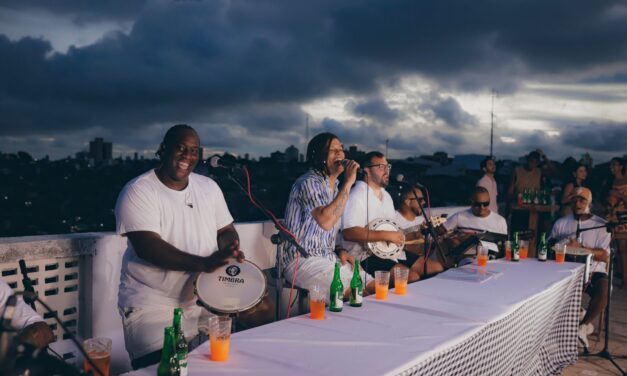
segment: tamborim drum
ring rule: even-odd
[[[194,283],[194,291],[197,296],[199,304],[212,311],[229,314],[245,311],[253,307],[260,302],[266,293],[266,278],[262,271],[253,263],[245,260],[242,264],[234,260],[228,264],[221,267],[210,273],[202,273],[198,275]]]
[[[396,260],[404,247],[404,241],[399,245],[383,241],[367,243],[368,250],[378,257],[384,259]],[[368,224],[368,229],[375,231],[400,231],[399,226],[391,219],[380,218],[372,221]]]

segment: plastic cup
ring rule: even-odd
[[[327,291],[326,289],[319,285],[313,285],[309,290],[310,315],[311,319],[318,320],[324,320],[325,306]]]
[[[528,258],[529,242],[526,240],[519,240],[519,251],[520,259],[526,259]]]
[[[512,245],[511,241],[506,241],[505,244],[505,258],[507,261],[511,261],[512,257]]]
[[[400,295],[406,295],[407,291],[408,277],[409,273],[409,269],[398,267],[394,269],[394,276],[395,294]]]
[[[98,369],[102,372],[103,376],[109,376],[109,371],[111,354],[112,344],[111,338],[99,337],[97,338],[93,338],[83,341],[83,346],[89,357]],[[101,374],[91,366],[87,359],[83,359],[83,368],[85,373],[92,372],[93,375],[98,376]]]
[[[477,265],[480,267],[485,267],[487,266],[488,256],[488,249],[480,245],[479,244],[476,248],[477,256]]]
[[[214,316],[209,319],[210,354],[210,360],[215,361],[227,361],[229,354],[231,329],[232,323],[230,316]]]
[[[564,246],[557,247],[555,255],[556,255],[556,262],[559,263],[564,263],[565,261],[565,256],[567,248],[567,245],[562,245]]]
[[[375,298],[379,300],[387,300],[388,291],[389,287],[390,273],[389,271],[375,271]]]

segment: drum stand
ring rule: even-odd
[[[597,353],[591,354],[585,346],[582,356],[587,357],[599,357],[610,361],[619,372],[621,372],[623,376],[627,375],[627,374],[614,359],[608,348],[609,343],[610,327],[611,297],[611,293],[613,278],[613,272],[614,258],[617,247],[614,252],[610,249],[609,266],[608,274],[609,272],[608,281],[607,303],[604,320],[605,329],[604,346],[602,350]]]

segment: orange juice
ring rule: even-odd
[[[389,286],[386,284],[376,284],[375,287],[375,298],[379,300],[387,300],[388,290]]]
[[[400,281],[395,284],[395,293],[398,295],[406,295],[407,291],[407,281],[400,282]]]
[[[520,259],[527,259],[528,257],[528,245],[521,245],[519,251]]]
[[[225,361],[228,359],[230,343],[230,336],[225,338],[215,338],[212,336],[210,336],[210,359],[213,361]]]
[[[310,310],[311,318],[315,320],[323,320],[324,318],[325,306],[325,300],[311,300],[310,298]]]
[[[92,360],[95,365],[103,372],[104,376],[109,376],[110,354],[106,352],[93,351],[89,351],[88,355]],[[84,359],[83,364],[83,368],[85,373],[92,372],[94,376],[101,375],[97,371],[92,368],[87,359]]]
[[[477,258],[477,265],[480,267],[484,267],[487,265],[487,261],[488,259],[487,255],[478,255]]]
[[[559,263],[563,263],[565,260],[565,253],[561,252],[556,252],[556,262]]]
[[[505,251],[505,258],[507,261],[511,261],[512,255],[511,248],[507,248]]]

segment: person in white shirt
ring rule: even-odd
[[[497,198],[498,197],[497,184],[494,175],[496,171],[496,164],[492,156],[489,156],[481,161],[480,166],[485,175],[477,181],[476,185],[485,188],[488,192],[490,196],[490,203],[489,207],[490,211],[494,213],[498,213],[498,209]]]
[[[382,153],[374,151],[366,154],[360,164],[364,172],[363,180],[358,181],[352,189],[342,219],[342,246],[355,258],[359,259],[365,271],[373,276],[375,271],[382,270],[388,271],[397,268],[410,268],[412,260],[399,260],[399,264],[392,260],[382,259],[373,255],[369,256],[365,244],[372,242],[384,242],[393,243],[399,246],[404,243],[404,235],[402,231],[393,231],[371,230],[366,226],[375,219],[388,219],[393,220],[395,216],[394,204],[390,195],[385,189],[389,183],[389,175],[391,167]],[[374,293],[374,284],[370,284],[365,287],[370,293]],[[415,281],[420,277],[411,272],[409,281]],[[393,285],[393,271],[390,283]]]
[[[186,338],[190,339],[197,334],[197,323],[202,310],[196,304],[193,282],[198,273],[211,272],[235,258],[243,262],[244,255],[240,248],[238,235],[233,225],[233,220],[219,187],[212,179],[193,173],[199,158],[199,137],[193,128],[182,124],[169,128],[157,153],[161,162],[160,166],[141,175],[127,183],[120,193],[115,209],[117,224],[117,233],[128,238],[128,247],[123,257],[118,298],[118,307],[122,317],[126,348],[131,358],[132,367],[136,369],[159,362],[163,338],[163,328],[171,325],[173,309],[179,307],[183,308],[183,330]],[[272,310],[266,299],[257,307],[257,312],[248,312],[238,318],[253,324],[269,321]]]
[[[592,201],[592,192],[586,187],[576,187],[571,197],[571,205],[572,213],[557,220],[552,229],[549,239],[549,243],[555,243],[557,247],[569,246],[587,249],[593,253],[593,264],[591,278],[587,285],[585,291],[591,298],[585,315],[580,323],[579,332],[579,339],[587,349],[588,345],[587,335],[594,330],[592,323],[603,311],[607,305],[608,279],[606,269],[610,254],[611,234],[607,232],[605,228],[601,228],[580,232],[578,239],[576,230],[602,226],[606,223],[603,219],[590,213],[590,208]]]
[[[471,208],[458,212],[448,218],[446,222],[437,229],[440,235],[450,231],[456,231],[460,233],[465,233],[469,235],[484,232],[491,232],[507,236],[508,230],[506,219],[497,213],[492,212],[489,208],[490,202],[490,197],[489,193],[485,188],[477,186],[474,189],[471,200]],[[464,236],[454,237],[450,240],[450,245],[453,249],[459,247],[463,242]],[[484,242],[483,245],[496,251],[496,244]]]
[[[22,343],[26,343],[38,348],[44,348],[49,344],[54,341],[54,335],[47,324],[40,315],[27,304],[23,301],[22,297],[11,298],[14,294],[12,289],[4,280],[0,279],[0,313],[3,317],[7,317],[7,305],[15,306],[12,314],[12,318],[9,324],[10,328],[18,332],[18,340]],[[15,299],[12,303],[8,301]]]
[[[421,208],[426,202],[422,191],[419,187],[410,185],[403,185],[400,192],[398,207],[395,217],[395,221],[405,234],[405,245],[404,252],[407,260],[410,260],[410,272],[415,278],[419,279],[423,277],[425,257],[423,255],[424,241],[416,244],[406,244],[414,241],[425,240],[422,232],[424,220],[423,212]],[[430,277],[445,270],[443,266],[437,259],[437,253],[432,249],[427,264],[427,272]]]

